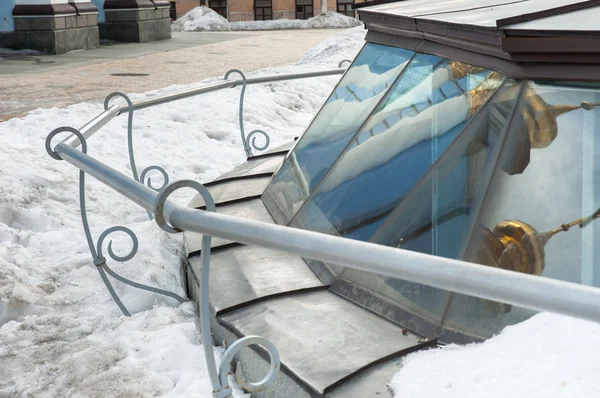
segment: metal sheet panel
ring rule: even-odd
[[[305,381],[319,392],[324,393],[328,387],[372,363],[390,355],[412,349],[419,345],[418,336],[410,333],[403,335],[401,328],[328,291],[319,291],[278,298],[258,303],[222,316],[219,319],[245,335],[258,335],[269,339],[278,349],[283,363],[300,378]]]
[[[243,179],[238,179],[221,181],[217,181],[207,187],[214,199],[217,205],[233,201],[237,201],[245,198],[261,196],[272,178],[267,176],[265,177],[258,177]],[[193,198],[188,207],[196,208],[205,207],[205,202],[201,195],[198,194]]]
[[[401,368],[401,362],[396,358],[384,362],[365,371],[348,380],[347,382],[329,392],[326,396],[328,398],[393,398],[393,395],[388,386],[392,378]]]
[[[442,13],[449,13],[494,6],[522,2],[528,0],[434,0],[425,2],[421,0],[410,0],[365,8],[365,10],[376,12],[382,12],[409,17],[416,17]]]
[[[523,14],[536,13],[571,4],[583,3],[583,0],[530,0],[487,7],[457,12],[439,13],[424,16],[423,19],[449,23],[482,26],[496,28],[498,20],[515,17]]]
[[[237,202],[232,204],[217,206],[217,213],[229,215],[263,222],[274,223],[273,219],[260,199],[252,199],[247,201]],[[202,234],[191,232],[185,232],[184,234],[187,251],[190,256],[199,253],[201,245]],[[234,242],[225,239],[217,238],[213,238],[211,244],[211,248],[223,246]],[[201,211],[205,210],[197,210]]]
[[[506,30],[533,30],[538,31],[542,30],[555,31],[561,31],[565,30],[572,31],[598,31],[598,20],[600,16],[600,6],[593,8],[580,10],[561,15],[552,16],[531,21],[513,24],[502,28]]]
[[[215,180],[221,180],[244,176],[252,176],[261,174],[274,173],[279,167],[283,161],[285,155],[283,154],[278,156],[258,157],[241,164],[232,170],[224,174]]]
[[[235,246],[218,251],[211,256],[210,293],[211,304],[217,314],[223,310],[265,297],[303,289],[325,287],[309,268],[301,257],[270,249],[254,246]],[[201,266],[200,256],[190,258],[190,264],[196,275],[200,275]]]

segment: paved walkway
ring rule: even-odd
[[[108,43],[95,50],[78,52],[55,56],[0,55],[0,121],[24,115],[30,110],[55,106],[62,107],[78,102],[103,100],[110,92],[140,93],[176,84],[188,84],[210,77],[221,76],[228,70],[235,67],[247,71],[295,62],[309,49],[340,30],[315,29],[311,30],[289,30],[285,31],[173,33],[173,40],[141,44],[124,44]]]

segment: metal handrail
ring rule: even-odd
[[[174,228],[231,240],[273,248],[317,260],[426,285],[458,293],[501,302],[538,311],[547,311],[576,317],[600,323],[600,289],[574,283],[484,266],[462,261],[328,235],[316,232],[298,229],[182,207],[167,200],[163,209],[165,219]],[[149,212],[155,213],[156,200],[159,193],[128,177],[91,157],[67,145],[61,143],[54,148],[54,152],[60,157],[128,198]],[[560,290],[560,300],[556,295]]]
[[[244,79],[238,79],[236,80],[228,80],[203,86],[165,94],[139,101],[132,101],[133,107],[133,111],[199,95],[221,90],[227,88],[233,88],[244,83]],[[340,69],[336,69],[290,74],[286,74],[249,78],[245,78],[245,85],[270,83],[275,82],[327,76],[340,75],[346,71],[340,64]],[[79,131],[87,139],[114,118],[119,115],[130,111],[130,107],[127,105],[120,106],[114,105],[104,111],[80,128]],[[80,141],[74,133],[61,142],[67,144],[76,149],[81,144]]]

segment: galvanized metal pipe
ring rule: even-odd
[[[113,105],[100,114],[80,128],[79,130],[83,135],[86,139],[90,137],[97,131],[111,120],[120,114],[120,107],[117,105]],[[76,135],[72,134],[60,143],[76,148],[82,144]]]
[[[141,101],[133,102],[133,110],[142,109],[157,105],[219,90],[226,88],[231,88],[242,84],[243,80],[230,80],[195,88],[161,95]],[[300,79],[325,76],[340,75],[344,73],[347,69],[335,69],[329,70],[292,74],[287,74],[250,78],[246,79],[246,84],[257,84]],[[79,129],[86,139],[90,137],[97,131],[115,117],[123,113],[129,113],[129,105],[117,106],[119,105],[113,105],[97,116]],[[60,143],[76,148],[81,145],[79,140],[75,135],[71,135]]]
[[[174,228],[281,250],[308,258],[422,284],[458,293],[482,298],[540,311],[548,311],[593,321],[600,323],[600,289],[593,287],[505,270],[394,248],[282,226],[178,206],[167,200],[164,209],[165,218]],[[59,156],[127,197],[145,209],[153,212],[158,193],[79,151],[60,143],[54,150]]]
[[[231,88],[243,84],[243,80],[228,80],[204,86],[161,95],[142,101],[134,102],[133,110],[141,109],[178,100],[227,88]],[[301,79],[337,75],[342,75],[347,69],[334,69],[332,70],[318,71],[293,74],[287,74],[249,78],[246,79],[246,85]],[[128,106],[121,106],[120,113],[125,113],[129,111]]]

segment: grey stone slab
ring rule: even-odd
[[[30,22],[31,18],[14,18],[14,27],[15,31],[27,31],[31,30],[30,26]]]
[[[138,22],[139,30],[139,42],[149,42],[170,39],[171,37],[171,24],[169,19],[154,19],[156,20],[142,21]]]
[[[269,184],[271,177],[257,177],[253,178],[224,181],[218,181],[206,187],[213,197],[216,204],[239,200],[244,198],[260,196]],[[199,208],[205,206],[205,202],[202,196],[198,194],[192,200],[188,206],[194,208]]]
[[[324,286],[308,267],[301,257],[288,254],[284,252],[256,246],[243,246],[229,247],[211,254],[210,281],[210,302],[213,308],[217,312],[251,301],[266,297],[304,289],[323,287]],[[195,256],[188,259],[197,278],[200,278],[201,265],[200,256]]]
[[[404,336],[401,328],[366,310],[328,291],[318,291],[276,298],[253,304],[220,316],[220,320],[244,335],[258,335],[268,339],[276,346],[280,354],[282,363],[303,381],[322,394],[331,386],[379,360],[418,348],[424,344],[419,342],[419,337],[409,332]]]
[[[99,33],[97,25],[96,26],[88,27],[72,29],[58,30],[54,32],[55,37],[56,53],[61,54],[76,50],[88,50],[99,46]]]
[[[105,10],[105,22],[107,23],[116,21],[116,13],[115,11],[111,11]]]
[[[64,29],[66,29],[66,21],[65,17],[59,17],[55,18],[55,29],[59,30]],[[92,16],[95,18],[95,15]],[[92,25],[94,24],[90,24],[88,25]]]
[[[272,156],[250,160],[239,165],[230,171],[217,178],[217,180],[221,180],[229,178],[244,176],[249,176],[268,173],[274,173],[281,165],[283,163],[284,155]]]
[[[115,21],[118,22],[129,22],[138,21],[142,18],[141,17],[140,13],[144,11],[132,10],[128,10],[126,11],[119,11],[115,12]]]
[[[68,29],[76,28],[77,26],[77,17],[75,16],[67,16],[69,17],[65,17],[65,27]]]
[[[262,222],[275,223],[260,198],[246,201],[219,206],[217,206],[217,213],[229,215]],[[185,232],[184,234],[186,246],[188,254],[196,253],[201,250],[201,244],[202,234],[191,232]],[[212,248],[223,246],[234,242],[233,241],[219,238],[213,238],[211,244]],[[197,210],[201,212],[206,210]]]

